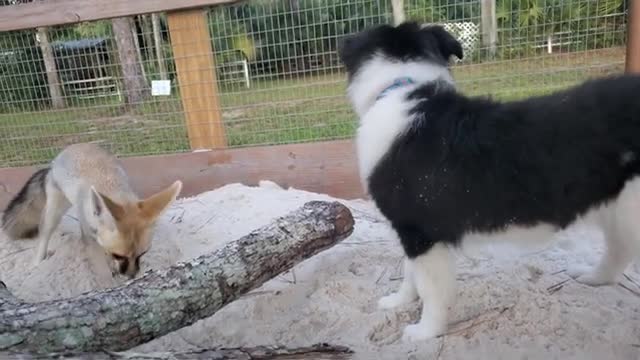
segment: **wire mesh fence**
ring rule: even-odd
[[[64,146],[76,142],[91,141],[100,143],[122,156],[172,153],[192,150],[184,105],[190,99],[178,80],[174,48],[165,13],[133,17],[120,22],[100,21],[76,25],[0,33],[0,167],[40,164],[48,161]],[[349,138],[354,134],[356,119],[345,99],[345,78],[336,53],[340,37],[374,25],[393,22],[390,0],[256,0],[208,10],[209,37],[214,50],[216,84],[208,84],[217,91],[225,141],[228,147],[279,144]],[[407,20],[442,24],[461,41],[465,50],[465,58],[453,65],[454,77],[462,91],[471,95],[489,95],[502,99],[513,99],[545,93],[572,85],[589,78],[623,71],[628,0],[495,0],[493,9],[484,8],[479,0],[405,0],[403,9]],[[162,88],[160,80],[170,80],[170,93]],[[496,26],[487,26],[487,20],[493,18]]]

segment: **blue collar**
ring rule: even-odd
[[[387,87],[376,97],[376,101],[377,101],[384,97],[390,92],[396,89],[413,84],[415,84],[415,83],[412,78],[408,77],[402,77],[400,78],[396,78],[391,85]]]

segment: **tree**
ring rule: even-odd
[[[489,55],[492,59],[496,55],[497,45],[497,29],[496,6],[496,0],[481,0],[481,17],[482,39],[483,46],[488,49]]]
[[[143,42],[144,44],[146,60],[150,62],[154,59],[154,52],[153,50],[154,46],[152,24],[151,15],[138,15],[140,25],[141,33],[144,40]]]
[[[391,0],[392,7],[393,13],[394,25],[398,25],[405,21],[404,0]]]
[[[132,19],[128,17],[112,19],[112,25],[115,38],[117,45],[118,53],[122,71],[125,96],[125,101],[127,105],[139,104],[145,100],[148,96],[149,90],[146,80],[143,75],[141,65],[138,60],[138,53],[133,33],[133,24]]]
[[[0,59],[0,83],[5,84],[0,91],[0,101],[4,108],[17,104],[26,105],[30,107],[40,107],[46,103],[47,93],[44,88],[49,88],[49,98],[54,108],[64,107],[64,101],[54,55],[48,39],[47,29],[38,29],[38,36],[40,40],[39,52],[35,34],[32,30],[15,31],[0,34],[0,47],[6,56]],[[13,6],[18,4],[31,2],[33,0],[0,0],[0,6]],[[16,89],[24,89],[17,92]],[[49,85],[45,87],[45,82]]]
[[[595,49],[623,43],[624,39],[624,34],[616,29],[616,25],[624,22],[624,13],[629,1],[623,0],[606,0],[581,2],[577,6],[573,1],[561,0],[497,0],[496,10],[498,25],[501,30],[500,42],[512,41],[510,39],[517,38],[518,47],[509,47],[505,50],[512,52],[505,55],[508,57],[522,53],[526,55],[533,50],[530,45],[541,35],[551,36],[555,33],[562,32],[567,32],[574,35],[570,45],[571,50]]]
[[[137,62],[139,65],[143,79],[147,79],[146,72],[144,65],[144,58],[141,47],[140,42],[138,30],[137,22],[135,17],[129,18],[131,25],[132,37],[134,41],[134,46],[136,51],[137,57]]]
[[[253,66],[260,67],[260,71],[269,71],[275,73],[286,73],[294,70],[299,71],[308,69],[308,62],[315,56],[325,56],[336,49],[338,38],[343,35],[359,31],[376,24],[387,23],[391,19],[390,12],[391,8],[388,1],[366,1],[347,2],[336,0],[323,1],[321,8],[316,1],[305,0],[283,2],[265,1],[255,1],[235,7],[233,12],[227,9],[213,10],[212,15],[212,34],[219,34],[214,40],[216,51],[220,53],[233,45],[225,40],[244,33],[255,39],[257,56]],[[296,62],[297,69],[289,68]]]
[[[160,79],[164,80],[168,79],[167,70],[164,56],[163,47],[163,40],[161,34],[161,27],[159,15],[155,13],[151,15],[155,52],[156,50],[156,57],[158,64],[158,70],[160,75]]]
[[[41,50],[45,68],[50,97],[53,108],[58,109],[65,107],[65,103],[62,90],[62,86],[59,75],[54,53],[49,40],[48,28],[42,27],[37,29],[39,44]]]

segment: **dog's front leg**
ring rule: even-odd
[[[436,243],[425,253],[410,260],[411,274],[418,294],[422,302],[422,313],[418,323],[407,326],[404,330],[403,337],[404,341],[418,341],[433,338],[444,333],[447,329],[448,309],[455,299],[456,290],[455,277],[455,267],[448,247],[442,243]]]

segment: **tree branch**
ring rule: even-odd
[[[210,254],[160,270],[148,272],[143,276],[117,288],[90,292],[71,299],[62,299],[31,304],[18,301],[4,288],[0,286],[0,351],[29,351],[41,353],[76,351],[86,352],[107,350],[114,351],[126,350],[194,323],[213,314],[230,302],[304,260],[334,245],[351,234],[354,222],[351,212],[343,204],[314,201],[285,216]]]
[[[295,359],[324,360],[333,360],[350,359],[352,351],[345,347],[326,344],[317,344],[309,347],[290,349],[282,347],[264,347],[266,346],[239,348],[203,349],[184,352],[157,352],[153,353],[113,352],[106,351],[86,353],[75,353],[71,352],[61,353],[52,353],[39,355],[35,354],[5,353],[9,358],[19,360],[29,360],[59,358],[76,359],[113,360],[125,359],[130,360],[195,360],[199,359],[216,360],[258,360],[267,359],[271,360],[284,359],[291,360]]]

